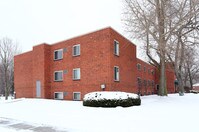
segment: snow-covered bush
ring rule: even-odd
[[[199,94],[199,91],[197,90],[190,90],[190,93]]]
[[[85,95],[83,99],[83,104],[84,106],[99,107],[115,107],[120,106],[125,107],[136,106],[141,105],[141,101],[140,97],[136,94],[123,92],[114,92],[104,91],[102,92],[92,92]]]

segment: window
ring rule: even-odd
[[[63,71],[55,71],[54,74],[54,81],[62,81],[63,79]]]
[[[114,81],[119,81],[119,67],[118,66],[114,66]]]
[[[63,49],[58,49],[60,50],[55,50],[54,53],[54,60],[58,60],[63,59]]]
[[[149,70],[148,68],[148,74],[152,73],[151,72],[150,68]]]
[[[79,92],[74,92],[73,95],[73,100],[81,100],[81,93]]]
[[[140,77],[138,77],[137,80],[138,87],[141,88],[142,87],[142,83],[140,82],[142,82]]]
[[[152,75],[154,75],[154,70],[151,70]]]
[[[73,80],[79,80],[80,78],[80,68],[75,68],[77,69],[73,69]]]
[[[73,56],[79,56],[80,54],[80,44],[76,45],[74,45],[73,48]]]
[[[55,92],[54,95],[54,99],[64,99],[63,92]]]
[[[144,82],[143,81],[145,88],[147,85],[147,81],[145,79]]]
[[[152,81],[152,88],[154,88],[155,84],[154,86],[154,81]]]
[[[151,86],[151,83],[149,79],[148,82],[148,86]]]
[[[146,72],[146,67],[144,65],[144,72]]]
[[[114,54],[118,56],[119,56],[119,42],[115,40],[114,41]]]
[[[137,69],[140,70],[141,70],[141,64],[138,63],[137,65]]]
[[[141,95],[141,92],[142,82],[140,77],[137,77],[137,81],[138,91],[138,95]]]

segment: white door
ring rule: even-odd
[[[39,98],[41,97],[41,82],[40,81],[36,81],[36,97]]]

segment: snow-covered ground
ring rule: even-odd
[[[5,101],[0,98],[0,131],[3,132],[9,131],[13,132],[18,131],[10,128],[9,125],[5,125],[1,124],[1,120],[6,119],[10,121],[15,120],[13,121],[24,122],[30,124],[34,124],[51,126],[62,129],[67,130],[67,132],[198,132],[199,130],[198,124],[199,120],[199,94],[185,94],[185,96],[178,96],[178,94],[171,94],[167,97],[159,97],[155,95],[141,97],[142,101],[141,106],[136,106],[125,108],[120,107],[114,108],[98,108],[84,107],[81,101],[60,101],[56,100],[34,99],[18,99]]]

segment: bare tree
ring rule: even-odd
[[[185,0],[185,1],[179,4],[178,6],[181,11],[175,14],[176,16],[180,21],[180,23],[174,31],[173,33],[173,37],[170,42],[170,46],[168,46],[172,49],[173,53],[172,52],[168,52],[168,54],[167,54],[171,62],[172,61],[173,62],[173,66],[175,71],[175,74],[179,83],[179,93],[183,95],[184,91],[183,76],[183,66],[185,62],[186,64],[186,58],[188,54],[185,52],[191,52],[189,55],[190,58],[192,53],[193,55],[193,51],[190,51],[189,49],[194,47],[199,44],[199,40],[198,36],[199,30],[199,20],[198,22],[199,14],[199,1],[193,0]],[[189,63],[187,69],[185,69],[189,72],[191,66],[190,64],[192,63]],[[175,56],[173,57],[172,58],[172,53]],[[192,80],[193,79],[189,80],[192,81]],[[183,18],[185,17],[186,19]],[[193,61],[195,60],[190,60]]]
[[[193,48],[189,49],[191,48],[185,50],[185,56],[184,71],[183,76],[184,74],[184,83],[186,87],[188,82],[190,84],[188,84],[192,90],[193,88],[193,83],[198,81],[199,67],[198,49],[195,47]]]
[[[1,70],[0,71],[0,95],[4,93],[3,78],[4,80],[3,75],[3,74]],[[0,69],[2,69],[2,64],[0,62]]]
[[[185,29],[193,23],[188,24],[186,20],[191,20],[197,15],[195,15],[198,11],[198,0],[181,0],[183,1],[175,0],[141,0],[143,1],[135,0],[125,0],[126,9],[124,12],[124,17],[125,15],[124,21],[128,32],[133,33],[134,37],[144,42],[146,49],[146,53],[152,64],[159,69],[160,77],[159,95],[163,96],[167,95],[166,82],[166,77],[165,72],[166,68],[165,66],[167,61],[173,62],[173,66],[177,79],[179,79],[179,85],[183,85],[182,80],[182,67],[184,54],[184,50],[186,47],[184,44],[184,37],[181,37],[186,33]],[[183,89],[180,90],[183,94]],[[192,2],[194,4],[189,4]],[[187,35],[191,33],[188,32]],[[180,86],[181,89],[183,86]]]
[[[14,80],[13,81],[14,77],[14,56],[18,51],[17,44],[12,41],[11,39],[7,38],[2,38],[0,41],[0,64],[2,64],[1,67],[0,71],[3,76],[2,77],[3,85],[4,87],[5,97],[7,100],[10,93],[10,90],[13,88]]]

